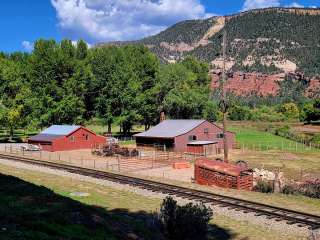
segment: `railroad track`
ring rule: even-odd
[[[239,210],[245,213],[253,213],[257,216],[264,216],[270,219],[274,219],[276,221],[286,221],[287,224],[291,225],[295,224],[300,227],[307,227],[312,230],[320,228],[320,216],[287,209],[249,201],[236,198],[183,187],[134,177],[127,176],[119,174],[101,171],[69,165],[37,160],[28,158],[9,155],[4,154],[0,154],[0,158],[40,166],[82,175],[132,186],[137,187],[154,192],[177,196],[182,198],[220,206],[225,208]]]

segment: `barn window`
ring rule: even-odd
[[[224,138],[224,134],[222,133],[218,133],[217,136],[217,138]]]
[[[204,133],[207,134],[209,133],[209,129],[208,128],[204,128]]]
[[[73,143],[75,141],[75,137],[73,136],[71,136],[70,139]]]
[[[193,135],[189,135],[189,141],[193,141],[197,140],[197,136]]]
[[[88,141],[89,139],[89,135],[85,135],[85,140]]]

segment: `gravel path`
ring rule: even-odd
[[[264,216],[257,216],[253,213],[244,213],[238,210],[234,210],[217,206],[206,204],[206,205],[211,207],[215,214],[226,216],[237,220],[250,222],[250,223],[263,226],[265,229],[274,230],[284,233],[288,233],[288,235],[296,235],[301,236],[301,239],[307,239],[310,235],[310,230],[304,227],[298,227],[295,225],[287,225],[284,221],[278,222],[272,219],[268,219]],[[68,177],[77,180],[89,182],[131,192],[148,197],[164,199],[163,198],[167,196],[165,194],[157,193],[135,187],[120,184],[105,180],[101,180],[90,177],[80,175],[71,173],[64,171],[52,169],[45,167],[36,166],[13,161],[0,159],[0,164],[2,164],[14,167],[51,174]],[[180,204],[184,204],[190,202],[190,200],[183,199],[178,197],[174,197]]]

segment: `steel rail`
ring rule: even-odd
[[[106,172],[77,166],[37,160],[29,158],[4,154],[0,154],[0,158],[8,160],[12,160],[44,167],[53,168],[51,169],[61,170],[85,176],[101,179],[132,186],[159,193],[177,196],[186,199],[198,201],[203,203],[216,205],[230,209],[235,209],[240,210],[246,213],[255,213],[256,216],[265,216],[270,219],[274,219],[277,221],[286,221],[287,224],[296,224],[300,227],[307,227],[311,229],[315,229],[320,228],[320,216],[293,210],[250,201],[228,196],[208,192],[179,186],[140,178],[123,175],[116,173]]]

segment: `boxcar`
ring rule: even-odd
[[[195,179],[196,183],[203,185],[216,186],[227,188],[250,190],[251,192],[253,185],[253,176],[251,172],[236,165],[219,161],[207,159],[208,158],[201,158],[196,161],[195,166]]]

